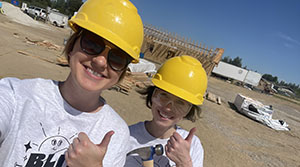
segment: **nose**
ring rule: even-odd
[[[99,55],[93,57],[92,60],[93,65],[94,65],[98,68],[105,68],[103,69],[107,68],[107,64],[108,62],[107,60],[108,56],[109,48],[105,48],[104,52],[103,50]]]
[[[165,110],[170,111],[172,111],[173,105],[173,101],[170,100],[170,101],[165,104],[165,107],[164,105]]]

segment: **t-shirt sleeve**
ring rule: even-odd
[[[14,92],[13,81],[17,79],[9,78],[5,78],[0,80],[0,145],[9,131],[9,124],[10,124],[15,106],[15,96]]]
[[[203,167],[204,151],[201,143],[199,138],[196,136],[194,136],[193,139],[190,152],[193,164],[193,166],[198,167]]]

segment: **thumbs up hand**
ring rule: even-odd
[[[191,129],[187,137],[184,139],[176,132],[173,133],[173,134],[168,141],[168,142],[165,147],[165,149],[167,157],[176,163],[176,167],[191,167],[193,166],[192,161],[190,155],[190,149],[192,141],[192,139],[196,131],[196,129],[195,127]]]
[[[110,141],[111,137],[114,133],[113,131],[108,131],[102,140],[100,144],[95,144],[91,142],[89,138],[85,133],[81,132],[79,133],[78,137],[74,139],[72,145],[71,143],[69,147],[65,154],[65,158],[66,162],[69,167],[102,167],[102,162],[106,153],[108,145]]]

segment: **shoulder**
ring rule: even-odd
[[[4,78],[0,80],[0,89],[2,94],[6,96],[16,97],[17,98],[18,97],[23,100],[24,96],[32,97],[37,95],[38,94],[42,94],[43,92],[47,92],[44,94],[48,95],[47,90],[55,88],[55,84],[54,81],[50,80],[43,79],[39,78],[31,79],[27,79],[9,78]],[[48,86],[52,84],[52,88],[51,86]],[[57,90],[57,85],[56,88]]]
[[[131,150],[142,147],[150,146],[155,145],[159,143],[164,144],[167,142],[167,139],[159,139],[153,136],[146,130],[145,126],[145,122],[139,122],[135,124],[134,124],[129,127],[130,131],[130,150]]]
[[[0,79],[1,83],[1,84],[6,83],[13,85],[27,84],[31,83],[32,85],[32,83],[36,84],[41,83],[45,83],[53,80],[40,78],[23,79],[22,79],[11,77],[6,77],[8,78],[4,78]]]
[[[141,136],[145,137],[148,136],[148,133],[145,128],[144,122],[139,122],[135,124],[129,126],[130,136],[136,138],[140,138]]]
[[[134,124],[133,124],[129,126],[130,131],[134,131],[134,130],[143,128],[144,126],[144,122],[139,122]]]
[[[54,85],[53,81],[51,80],[39,78],[30,79],[26,79],[10,78],[4,78],[0,80],[0,85],[1,89],[6,88],[6,89],[10,89],[16,92],[19,91],[25,91],[32,90],[35,88],[39,87],[45,89],[43,88],[48,88],[44,86],[47,85],[53,84]]]
[[[17,84],[18,86],[18,83],[20,80],[16,78],[2,78],[4,79],[0,79],[0,86],[1,94],[6,94],[11,92],[15,92],[14,91],[16,87]]]

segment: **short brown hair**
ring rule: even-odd
[[[71,51],[72,51],[75,44],[75,43],[80,36],[81,36],[81,31],[83,31],[79,29],[79,30],[73,33],[72,34],[67,41],[67,42],[63,51],[63,54],[65,54],[65,56],[68,61],[69,64],[69,56],[68,56]]]

